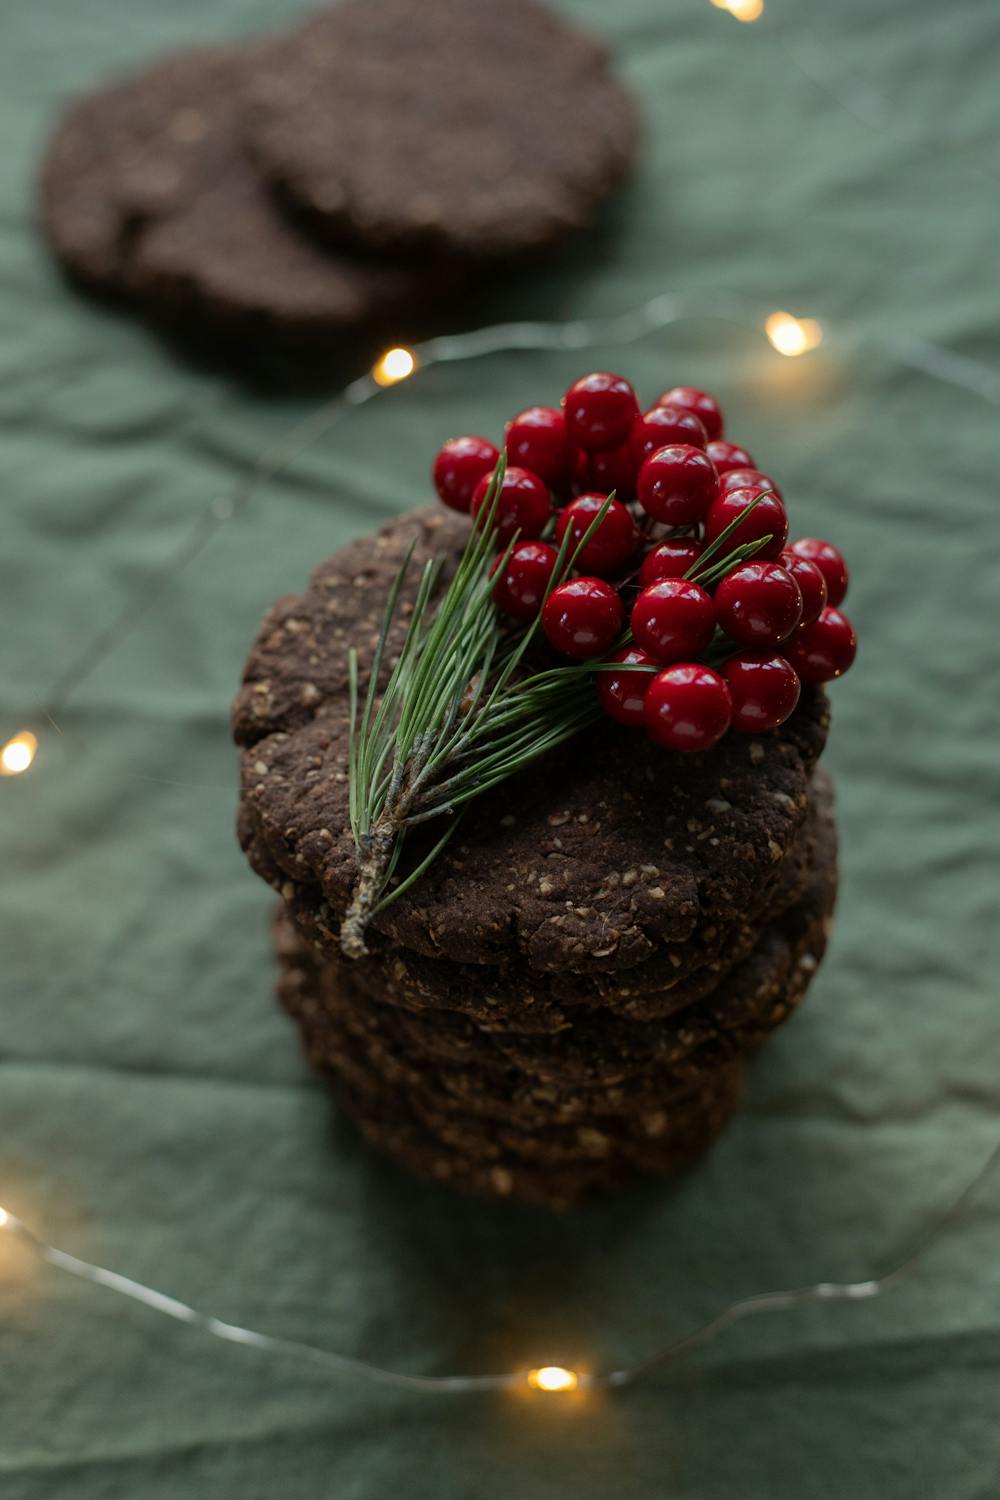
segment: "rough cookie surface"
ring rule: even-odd
[[[676,756],[613,724],[598,726],[471,807],[459,835],[410,892],[389,907],[374,924],[385,939],[427,957],[494,966],[517,959],[534,972],[623,973],[719,924],[749,918],[764,909],[806,818],[812,772],[827,735],[827,702],[822,691],[808,691],[783,729],[757,740],[732,733],[707,755]],[[307,593],[281,600],[268,612],[249,657],[234,711],[234,735],[242,748],[239,835],[253,865],[290,900],[313,908],[317,928],[336,933],[357,869],[347,816],[347,649],[352,643],[370,661],[388,587],[411,541],[418,561],[442,551],[455,558],[467,535],[467,522],[436,509],[415,512],[338,552],[316,570]]]
[[[276,923],[282,1003],[299,1024],[306,1056],[334,1084],[338,1097],[371,1142],[412,1169],[466,1190],[564,1208],[596,1193],[620,1188],[635,1172],[671,1174],[690,1164],[718,1136],[738,1102],[747,1060],[800,1003],[823,956],[836,892],[835,847],[828,847],[801,900],[765,932],[756,950],[705,1000],[669,1023],[632,1023],[591,1016],[568,1037],[496,1036],[448,1013],[417,1017],[356,988],[350,972],[327,965],[298,937],[283,912]]]
[[[776,884],[761,910],[734,920],[702,924],[692,941],[660,947],[648,960],[620,973],[528,970],[519,958],[486,967],[426,957],[383,940],[369,942],[373,950],[366,958],[348,961],[340,953],[337,932],[322,921],[311,888],[297,886],[283,908],[302,937],[332,965],[347,965],[356,984],[403,1008],[418,1012],[456,1011],[487,1031],[554,1035],[572,1026],[582,1011],[601,1010],[634,1020],[651,1020],[674,1015],[715,988],[728,972],[758,944],[762,927],[773,922],[800,898],[818,861],[835,855],[832,785],[821,765],[814,774],[806,820],[785,859],[776,868]],[[276,888],[283,886],[282,876],[258,849],[250,856],[255,869]]]
[[[554,1037],[489,1031],[452,1012],[412,1013],[391,1003],[370,976],[359,985],[352,964],[326,964],[296,936],[284,911],[277,921],[276,938],[283,969],[279,991],[283,1004],[301,1023],[311,1061],[338,1074],[344,1049],[361,1051],[384,1080],[442,1108],[454,1108],[539,1129],[567,1120],[586,1120],[595,1115],[625,1118],[707,1087],[720,1069],[749,1055],[798,1003],[825,950],[837,887],[835,835],[829,827],[824,852],[800,900],[763,932],[756,947],[712,992],[677,1015],[661,1021],[635,1022],[602,1012],[580,1012],[575,1023]]]

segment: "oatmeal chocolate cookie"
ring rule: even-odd
[[[329,1077],[335,1088],[343,1083],[377,1101],[400,1098],[429,1133],[456,1143],[460,1131],[469,1154],[492,1155],[502,1148],[528,1159],[554,1165],[570,1159],[638,1153],[653,1142],[657,1148],[669,1142],[669,1135],[682,1133],[723,1090],[728,1096],[743,1074],[744,1062],[738,1057],[716,1065],[679,1090],[635,1103],[629,1098],[628,1108],[587,1114],[583,1105],[557,1116],[538,1107],[534,1113],[512,1101],[465,1099],[442,1087],[439,1079],[408,1085],[401,1070],[383,1072],[384,1056],[369,1049],[365,1040],[340,1027]]]
[[[480,1196],[515,1199],[561,1212],[596,1196],[622,1190],[636,1175],[636,1166],[622,1158],[590,1159],[548,1168],[505,1154],[490,1162],[471,1158],[429,1134],[399,1100],[383,1110],[373,1112],[367,1099],[342,1086],[337,1095],[371,1145],[414,1173]],[[725,1126],[733,1110],[719,1107],[700,1134],[673,1143],[662,1150],[658,1175],[673,1175],[685,1169],[710,1146]]]
[[[481,1026],[474,1018],[448,1008],[414,1010],[398,1004],[395,990],[379,981],[379,964],[321,957],[297,933],[283,906],[274,923],[275,943],[282,966],[281,998],[292,1015],[311,1014],[320,1020],[325,1013],[352,1006],[361,1025],[376,1032],[391,1028],[409,1059],[461,1066],[482,1064],[523,1069],[541,1083],[619,1085],[654,1065],[673,1065],[721,1032],[769,1016],[771,997],[780,993],[797,959],[822,944],[836,893],[836,830],[829,814],[817,844],[817,859],[802,898],[764,928],[753,950],[731,966],[725,979],[663,1019],[634,1021],[614,1009],[575,1008],[558,1032],[548,1034],[519,1030],[516,1024]]]
[[[708,754],[675,755],[612,723],[598,725],[468,808],[460,832],[415,886],[380,915],[373,925],[386,939],[423,955],[457,962],[498,965],[518,959],[531,971],[620,974],[723,923],[752,920],[764,910],[806,817],[810,780],[827,733],[827,704],[823,691],[806,689],[796,712],[781,729],[758,739],[730,733]],[[413,579],[426,557],[445,552],[453,564],[467,536],[467,522],[434,509],[403,516],[378,534],[347,546],[318,568],[306,594],[281,600],[268,612],[248,660],[234,712],[234,734],[243,749],[240,838],[252,862],[289,899],[300,897],[316,909],[316,930],[336,934],[357,869],[347,814],[348,645],[369,661],[388,588],[411,542],[416,542]],[[422,842],[414,837],[409,854],[418,858]]]
[[[631,166],[638,142],[637,107],[613,74],[605,46],[532,0],[346,0],[309,20],[255,77],[250,132],[255,156],[272,183],[336,241],[352,240],[369,251],[438,252],[490,260],[542,250],[593,219],[597,206]]]
[[[423,956],[398,946],[372,940],[370,956],[349,962],[341,957],[336,933],[317,924],[316,906],[298,886],[283,907],[298,931],[333,966],[347,964],[359,986],[396,1005],[418,1013],[450,1011],[469,1018],[486,1031],[545,1034],[563,1032],[590,1010],[612,1011],[616,1016],[636,1021],[649,1021],[677,1014],[717,987],[728,972],[758,944],[763,930],[801,897],[818,863],[836,860],[836,833],[833,818],[833,789],[825,770],[818,766],[813,779],[806,821],[778,870],[778,883],[764,910],[751,919],[708,925],[699,930],[695,942],[667,945],[648,960],[620,974],[540,973],[526,969],[519,959],[493,966],[466,965]],[[264,868],[251,856],[255,869],[277,887],[283,884],[279,871]]]
[[[354,982],[352,965],[327,966],[295,935],[285,917],[277,919],[276,936],[282,967],[278,993],[285,1007],[299,1022],[308,1059],[316,1068],[356,1083],[353,1071],[360,1059],[386,1085],[405,1094],[419,1114],[421,1108],[468,1113],[548,1133],[554,1125],[616,1116],[635,1120],[712,1086],[714,1077],[753,1052],[800,1001],[823,955],[836,892],[835,850],[831,848],[802,900],[766,931],[754,953],[734,969],[717,991],[669,1022],[633,1023],[591,1013],[554,1038],[483,1032],[468,1020],[448,1013],[413,1015],[386,1003]]]
[[[277,203],[245,153],[242,137],[246,81],[250,72],[267,71],[281,38],[238,48],[213,48],[176,54],[128,78],[98,89],[68,107],[49,144],[41,173],[42,223],[53,250],[70,275],[98,290],[125,297],[159,318],[206,321],[225,330],[312,344],[425,300],[443,279],[433,267],[389,266],[316,245]]]

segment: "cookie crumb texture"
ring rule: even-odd
[[[330,237],[382,252],[439,253],[485,260],[537,253],[586,223],[632,163],[639,137],[634,100],[613,75],[606,46],[533,0],[347,0],[306,22],[273,69],[256,74],[249,136],[256,159],[277,190]]]
[[[41,173],[42,223],[56,256],[72,276],[92,289],[130,302],[157,319],[203,320],[230,335],[279,336],[289,344],[318,342],[406,306],[434,290],[436,268],[385,265],[316,245],[291,219],[277,210],[270,191],[251,163],[242,136],[248,80],[258,68],[267,71],[283,46],[277,39],[241,48],[204,49],[173,55],[138,75],[104,86],[70,106],[51,139]]]
[[[710,949],[716,930],[755,921],[768,907],[807,815],[811,777],[826,736],[828,712],[823,690],[806,690],[795,714],[782,728],[758,740],[733,735],[705,755],[671,755],[611,723],[599,725],[469,808],[459,833],[416,886],[375,919],[376,934],[418,956],[474,965],[520,964],[528,974],[620,975],[653,961],[684,968],[694,948]],[[312,941],[332,954],[357,869],[347,814],[347,648],[354,644],[363,663],[371,658],[389,585],[411,542],[416,544],[414,580],[422,561],[438,552],[456,559],[466,534],[460,519],[431,509],[416,512],[343,549],[316,570],[307,593],[281,600],[268,613],[249,657],[234,711],[234,734],[242,749],[239,836],[252,864],[295,908]],[[400,611],[397,644],[407,617]],[[409,858],[421,854],[414,837]]]

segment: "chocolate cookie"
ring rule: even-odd
[[[606,47],[531,0],[347,0],[308,21],[256,78],[251,133],[255,154],[271,181],[339,242],[347,238],[375,251],[442,251],[463,257],[497,258],[539,251],[591,220],[598,205],[630,167],[638,141],[637,111],[631,97],[611,72]]]
[[[814,775],[806,821],[777,871],[778,882],[763,911],[753,918],[705,926],[692,942],[668,945],[644,962],[621,974],[536,973],[517,960],[493,966],[467,965],[426,957],[395,945],[372,940],[370,956],[352,961],[342,960],[335,933],[317,923],[317,911],[310,892],[298,886],[283,907],[298,931],[334,968],[338,961],[349,965],[359,986],[398,1006],[418,1013],[452,1011],[475,1022],[474,1030],[548,1035],[563,1032],[581,1019],[581,1010],[609,1010],[619,1017],[646,1022],[679,1013],[715,988],[729,971],[757,945],[763,924],[770,924],[801,897],[818,858],[835,860],[836,848],[832,786],[822,766]],[[259,852],[252,858],[255,869],[277,887],[284,882],[273,865],[263,869]]]
[[[810,780],[827,732],[827,705],[823,691],[806,690],[796,712],[781,729],[758,739],[731,733],[706,755],[672,755],[620,726],[601,723],[469,808],[460,833],[413,888],[383,911],[374,924],[383,937],[422,955],[465,963],[498,965],[516,960],[535,973],[621,974],[723,923],[750,921],[764,910],[806,817]],[[347,645],[369,661],[391,580],[412,540],[416,565],[437,552],[457,557],[468,524],[434,509],[399,518],[379,534],[349,545],[316,570],[307,593],[280,601],[268,613],[251,652],[234,712],[234,734],[243,749],[240,838],[253,864],[289,898],[313,906],[316,930],[335,935],[357,870],[347,815]],[[419,858],[421,843],[413,838],[408,857]]]
[[[588,1109],[585,1090],[559,1114],[544,1093],[529,1101],[530,1086],[511,1083],[506,1099],[507,1079],[488,1074],[483,1086],[496,1092],[465,1094],[461,1078],[451,1079],[446,1070],[424,1077],[416,1066],[397,1054],[391,1061],[387,1049],[372,1048],[367,1039],[328,1013],[325,1035],[328,1076],[336,1088],[343,1084],[379,1100],[401,1098],[429,1132],[454,1143],[461,1131],[470,1154],[492,1155],[499,1148],[551,1165],[570,1159],[630,1154],[654,1140],[659,1147],[673,1133],[682,1133],[705,1106],[743,1070],[743,1060],[736,1055],[692,1075],[683,1083],[627,1102],[627,1107]]]
[[[499,1151],[491,1161],[479,1158],[430,1134],[402,1100],[392,1099],[374,1108],[369,1097],[342,1086],[338,1097],[371,1144],[413,1172],[481,1196],[517,1199],[558,1211],[567,1210],[596,1195],[621,1190],[641,1169],[636,1162],[623,1157],[581,1158],[552,1167],[526,1161],[512,1153]],[[731,1099],[714,1099],[700,1122],[687,1134],[660,1146],[654,1171],[663,1176],[674,1175],[691,1165],[721,1133],[738,1101],[738,1084]]]
[[[43,230],[67,272],[96,289],[128,298],[159,318],[212,325],[229,332],[317,346],[345,330],[421,302],[443,282],[434,267],[389,266],[316,245],[278,205],[246,155],[242,137],[246,82],[250,73],[266,73],[282,39],[236,48],[206,49],[177,54],[129,78],[96,90],[68,108],[49,145],[40,176]]]
[[[640,1119],[709,1086],[719,1071],[750,1054],[800,1001],[823,954],[836,892],[835,845],[818,868],[803,899],[764,933],[757,948],[712,995],[668,1022],[635,1023],[587,1012],[577,1024],[554,1038],[483,1032],[470,1022],[447,1013],[416,1016],[401,1010],[354,983],[352,965],[326,966],[293,934],[287,920],[279,920],[276,935],[283,968],[278,991],[284,1005],[300,1023],[307,1054],[315,1067],[350,1080],[358,1055],[389,1085],[429,1108],[466,1112],[548,1133],[558,1124],[602,1118]]]
[[[822,956],[828,923],[804,901],[785,922],[785,961],[776,968],[766,950],[749,962],[743,984],[726,986],[718,1001],[720,1035],[733,1022],[730,1046],[716,1051],[709,1064],[675,1095],[647,1095],[648,1079],[633,1080],[605,1097],[590,1089],[567,1094],[574,1106],[562,1105],[554,1089],[541,1090],[528,1106],[524,1093],[509,1085],[496,1108],[478,1080],[470,1097],[463,1088],[443,1087],[443,1077],[373,1043],[370,1030],[331,1026],[327,994],[306,993],[312,956],[300,953],[301,965],[286,956],[281,986],[286,1003],[302,1019],[305,1044],[314,1062],[333,1077],[338,1096],[371,1142],[414,1170],[470,1191],[566,1207],[596,1192],[619,1188],[637,1171],[667,1174],[680,1170],[701,1153],[724,1127],[738,1101],[746,1058],[800,1001]],[[589,1113],[582,1108],[582,1098],[604,1105]],[[367,1014],[364,997],[355,1015]]]

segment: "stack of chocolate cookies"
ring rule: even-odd
[[[246,43],[179,53],[81,98],[66,111],[49,144],[41,174],[42,221],[54,254],[77,282],[125,300],[179,334],[206,335],[264,358],[269,351],[329,354],[346,330],[363,328],[398,337],[415,328],[425,307],[453,297],[472,280],[548,248],[589,221],[632,162],[638,138],[633,99],[613,75],[606,47],[531,0],[346,0],[287,32]]]
[[[778,730],[758,738],[730,734],[704,755],[673,755],[609,721],[582,734],[470,807],[455,838],[421,878],[374,920],[366,958],[344,958],[337,937],[357,869],[347,810],[348,646],[369,660],[389,585],[411,543],[417,559],[459,553],[467,535],[462,519],[436,511],[419,511],[340,551],[317,569],[305,594],[281,600],[268,612],[249,658],[233,718],[243,766],[238,833],[251,865],[282,897],[275,925],[281,1002],[298,1023],[308,1058],[334,1085],[341,1102],[372,1142],[417,1171],[466,1189],[564,1207],[640,1172],[671,1173],[688,1164],[717,1136],[737,1104],[749,1057],[802,1000],[824,950],[837,891],[836,840],[830,783],[817,764],[827,733],[827,703],[822,689],[805,689],[797,712]]]

